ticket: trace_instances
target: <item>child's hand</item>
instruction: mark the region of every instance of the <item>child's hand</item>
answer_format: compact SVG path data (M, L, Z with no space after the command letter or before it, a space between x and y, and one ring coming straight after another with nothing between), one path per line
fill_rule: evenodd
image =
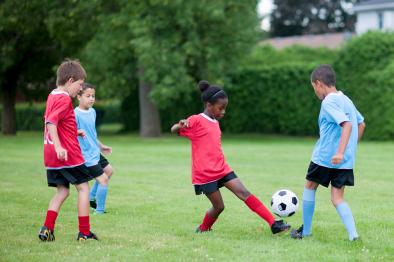
M78 132L78 136L85 137L86 134L84 130L83 129L79 129Z
M183 120L180 120L178 124L180 128L185 128L189 127L189 122L185 119L181 119Z
M107 155L108 154L112 153L112 148L105 145L102 145L101 147L101 151L105 154Z
M341 163L343 161L344 157L344 155L342 154L336 153L338 154L335 154L332 158L331 163L332 161L332 164L336 165Z
M61 147L55 147L56 155L57 153L57 158L62 161L67 161L68 159L67 152L68 151L63 148L63 147L59 146Z

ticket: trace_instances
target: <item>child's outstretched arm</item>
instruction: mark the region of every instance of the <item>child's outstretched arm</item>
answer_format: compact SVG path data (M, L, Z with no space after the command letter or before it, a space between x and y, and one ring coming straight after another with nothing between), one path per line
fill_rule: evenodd
M364 133L365 128L366 126L365 122L362 122L358 124L358 142L360 141Z
M97 141L98 143L101 151L105 154L109 154L112 153L112 148L103 144L98 140Z
M189 126L189 124L187 120L185 119L180 120L177 124L175 124L171 127L171 131L172 133L176 133L180 130L178 129L184 128Z
M62 147L59 137L58 138L57 126L49 122L47 122L46 125L48 132L54 145L57 156L58 159L67 161L68 159L67 154L67 150Z
M348 143L349 139L351 134L352 126L351 122L347 121L345 121L340 124L342 128L342 133L340 139L339 145L336 153L332 158L331 162L333 163L331 164L340 164L343 160L344 156L344 152Z

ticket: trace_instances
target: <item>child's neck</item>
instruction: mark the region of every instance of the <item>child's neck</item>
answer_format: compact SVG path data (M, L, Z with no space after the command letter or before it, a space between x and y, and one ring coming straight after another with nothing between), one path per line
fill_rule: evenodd
M208 112L209 111L205 109L203 113L212 119L216 120L215 119L215 118L212 114Z
M333 93L337 93L338 91L335 86L329 86L331 87L326 87L325 90L326 92L324 97L326 97L330 94Z
M66 92L68 93L68 91L66 87L64 86L56 86L58 87L54 90Z
M85 107L81 105L77 106L79 107L79 109L86 111L90 110L89 109L89 107Z

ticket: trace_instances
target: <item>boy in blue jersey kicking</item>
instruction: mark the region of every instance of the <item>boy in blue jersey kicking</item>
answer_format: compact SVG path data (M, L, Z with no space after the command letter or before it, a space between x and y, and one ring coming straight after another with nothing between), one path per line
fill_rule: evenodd
M91 84L85 83L77 97L79 101L79 106L75 108L75 113L78 131L78 140L85 160L85 164L88 168L91 176L96 179L95 183L91 189L89 198L90 200L90 206L95 209L95 214L105 214L105 205L108 188L108 182L113 173L113 169L105 157L100 152L107 154L112 153L112 148L105 145L100 142L97 137L96 125L96 111L92 108L95 102L95 87Z
M331 200L347 230L349 236L349 240L353 241L359 238L352 213L350 208L344 200L344 194L345 186L354 186L354 180L353 170L356 156L357 145L363 134L365 127L364 118L358 111L350 99L340 91L336 90L336 78L335 73L330 65L320 65L311 73L311 82L316 96L322 101L321 108L318 120L320 133L320 137L315 146L310 164L307 172L303 195L303 225L297 230L292 230L291 237L296 239L300 239L311 235L312 220L314 212L316 188L321 185L327 188L331 182Z

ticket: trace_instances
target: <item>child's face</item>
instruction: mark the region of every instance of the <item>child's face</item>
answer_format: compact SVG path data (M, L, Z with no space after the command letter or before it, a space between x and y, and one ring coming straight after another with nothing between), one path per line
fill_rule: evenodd
M70 78L65 85L67 89L67 91L72 98L76 97L78 93L82 90L82 86L84 82L84 79L74 81L72 78Z
M94 105L95 101L95 89L89 88L88 88L83 91L82 95L78 95L79 105L84 109L88 109L92 107Z
M323 100L325 96L325 90L321 82L317 80L318 81L313 82L313 80L311 83L313 87L315 93L317 97L321 100Z
M226 98L220 98L213 104L207 103L207 108L212 115L215 119L220 119L224 117L226 108L228 104L228 99Z

